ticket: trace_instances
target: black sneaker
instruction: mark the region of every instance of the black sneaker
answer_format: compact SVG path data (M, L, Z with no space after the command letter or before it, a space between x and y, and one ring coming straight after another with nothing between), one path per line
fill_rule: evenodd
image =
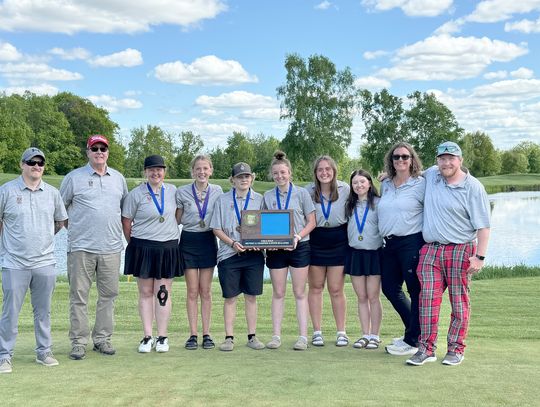
M185 348L189 350L195 350L198 348L197 337L196 335L193 335L189 337L185 344Z

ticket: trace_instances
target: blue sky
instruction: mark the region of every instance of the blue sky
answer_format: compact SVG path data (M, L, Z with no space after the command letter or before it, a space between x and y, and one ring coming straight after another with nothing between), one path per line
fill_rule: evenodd
M385 87L395 95L404 96L416 90L432 92L453 111L462 127L469 131L486 131L498 148L508 149L522 140L540 141L540 0L492 0L476 1L428 0L285 1L221 0L106 0L0 0L0 91L9 94L30 90L40 95L68 91L89 99L108 110L113 120L119 124L121 140L127 145L131 129L150 124L159 126L173 134L189 130L201 135L207 148L224 144L233 131L272 135L280 139L286 134L287 122L279 120L279 102L276 97L276 88L285 82L284 60L288 53L297 53L305 58L313 54L326 55L341 69L349 66L357 79L357 86L377 91ZM361 121L356 119L349 154L357 155L363 129Z

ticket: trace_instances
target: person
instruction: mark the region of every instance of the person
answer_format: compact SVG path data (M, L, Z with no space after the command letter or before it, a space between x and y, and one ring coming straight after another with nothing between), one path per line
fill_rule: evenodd
M383 241L378 228L378 209L379 195L371 176L366 170L354 170L350 177L350 193L346 205L346 215L348 219L348 243L351 248L346 262L345 273L350 275L352 284L358 299L358 313L362 331L362 336L353 344L355 348L377 349L381 343L380 336L380 330L382 319L382 306L380 298L381 284L380 254Z
M149 353L154 347L157 352L169 352L168 325L172 308L171 288L174 277L182 275L180 260L180 251L178 246L179 230L177 222L176 186L164 182L166 167L163 157L159 155L150 155L144 159L144 174L147 181L130 191L123 205L122 212L122 225L125 238L128 243L125 254L124 274L136 276L139 295L138 307L143 327L144 335L137 350L141 353ZM157 340L152 334L154 318L157 326Z
M236 305L238 296L244 293L246 319L248 332L247 339L247 347L256 350L265 349L264 344L256 337L257 313L257 296L261 295L263 291L264 257L262 252L258 250L248 249L242 245L240 235L241 213L245 210L257 210L261 208L262 202L262 196L251 189L254 178L250 167L247 163L239 162L233 166L230 179L232 189L218 198L210 224L214 233L220 241L218 253L218 275L224 299L224 310L225 340L220 346L220 351L232 351L234 347L234 324L236 316Z
M424 173L426 185L423 220L423 235L426 242L420 252L420 259L417 271L421 283L420 302L420 325L421 331L418 350L406 363L412 365L422 365L427 362L437 361L435 355L439 316L443 293L448 288L451 310L450 323L447 338L447 352L442 362L445 365L458 365L464 360L465 340L467 335L470 316L470 294L469 287L471 276L481 270L484 264L490 233L490 207L486 191L480 182L461 166L463 161L461 148L456 143L448 141L439 145L437 149L437 165L430 168Z
M0 373L12 373L12 359L18 331L18 318L27 292L30 287L34 321L34 329L36 341L36 362L45 366L55 366L59 364L52 352L51 322L50 318L51 302L56 280L54 249L54 235L63 227L67 214L58 190L42 180L45 164L45 155L39 148L31 147L23 152L20 165L22 172L19 177L0 186L0 229L1 241L3 305L0 323Z
M213 166L209 157L204 155L198 155L191 161L191 174L195 181L191 184L179 187L176 194L177 205L179 209L180 222L183 226L180 238L180 245L187 291L186 304L187 314L190 331L190 336L184 345L186 349L193 350L198 348L198 300L200 296L203 338L202 345L203 349L213 349L215 345L210 334L211 313L212 305L211 286L215 267L217 263L217 245L216 238L210 227L210 223L216 201L223 192L221 186L208 183L213 171Z
M86 153L89 161L85 166L72 171L65 176L60 187L60 192L69 215L67 268L68 274L70 306L69 311L70 324L69 335L72 347L68 357L74 360L85 359L87 346L91 335L94 344L93 350L105 355L114 355L116 351L111 342L114 325L114 303L118 294L119 271L123 246L121 218L121 206L128 192L126 181L122 174L107 165L109 154L109 141L102 135L93 135L88 138ZM94 278L96 283L98 297L96 307L95 323L91 334L88 320L88 298Z
M263 209L282 210L292 209L294 214L294 247L290 249L267 250L266 264L270 271L273 289L272 300L272 312L273 334L272 339L266 346L271 349L278 349L281 345L281 327L284 311L284 304L288 273L290 268L293 291L296 303L296 312L299 330L299 337L292 349L299 350L307 349L308 304L305 289L309 269L310 255L309 233L316 227L315 214L315 208L309 194L305 188L300 188L292 184L292 166L283 151L277 151L271 163L271 176L277 186L264 194Z
M412 355L417 351L418 337L420 333L418 310L418 298L420 290L420 286L416 272L419 256L419 251L424 242L422 236L422 220L425 185L425 180L421 175L422 165L418 156L411 144L400 142L392 146L385 157L385 170L388 176L381 184L381 198L378 205L379 229L384 239L384 244L381 260L381 273L382 291L400 317L405 328L404 335L385 347L386 351L392 355ZM410 299L403 291L403 282L405 282Z
M337 165L330 156L324 155L317 158L314 163L313 170L314 182L306 187L315 206L316 227L310 232L310 243L311 253L308 277L308 303L313 327L312 346L324 346L324 338L322 334L322 302L324 286L326 282L330 296L337 331L336 336L336 346L347 346L349 342L345 327L346 321L346 298L344 292L344 267L346 255L348 250L347 237L347 219L345 215L345 204L349 194L349 185L337 179Z

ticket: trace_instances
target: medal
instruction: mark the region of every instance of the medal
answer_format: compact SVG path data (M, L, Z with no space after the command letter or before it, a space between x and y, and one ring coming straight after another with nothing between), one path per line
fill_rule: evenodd
M241 230L241 226L239 225L235 228L239 233Z
M326 221L324 224L325 227L329 227L330 225L329 221L328 221L330 214L332 203L329 199L328 201L328 205L325 209L324 201L325 199L322 193L321 192L320 197L321 210Z
M233 200L236 217L238 222L238 227L237 225L236 229L239 233L241 229L241 215L236 199L236 188L232 189ZM242 210L246 210L248 206L251 193L251 188L249 188L244 205Z
M205 222L203 222L205 221L201 219L199 222L199 226L202 228L205 228L206 226Z
M369 211L369 204L370 203L366 202L366 207L363 216L361 225L358 217L357 208L358 207L355 207L354 212L358 233L359 233L358 240L360 241L364 240L362 235L365 225L367 217L367 215Z
M159 222L162 223L165 221L165 218L162 216L159 217Z
M163 223L165 219L163 216L164 210L164 187L162 184L161 189L160 195L161 201L161 207L158 203L155 195L149 183L147 183L147 188L156 208L157 209L160 216L159 219L159 223Z
M198 211L200 219L199 225L201 228L205 228L205 224L204 219L206 215L207 211L210 194L211 192L210 187L208 184L207 192L205 196L202 208L201 208L199 200L196 193L195 187L195 183L194 182L191 186L193 198L194 198Z
M330 225L330 224L327 220L324 224L325 227L329 227Z
M361 235L359 235L358 238L359 241L362 241L363 240L363 236Z
M283 209L287 210L288 209L292 191L292 183L289 183L289 186L286 199L285 208ZM276 196L277 205L279 210L281 210L282 209L281 204L279 192L279 188L276 186L275 190Z

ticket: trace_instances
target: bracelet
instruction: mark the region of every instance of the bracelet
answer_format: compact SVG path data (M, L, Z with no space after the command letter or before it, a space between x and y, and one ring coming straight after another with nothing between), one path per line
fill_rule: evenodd
M234 248L234 244L238 242L235 240L234 239L230 245L231 248Z
M485 260L485 256L481 256L477 254L476 253L475 257L480 260L483 261Z

